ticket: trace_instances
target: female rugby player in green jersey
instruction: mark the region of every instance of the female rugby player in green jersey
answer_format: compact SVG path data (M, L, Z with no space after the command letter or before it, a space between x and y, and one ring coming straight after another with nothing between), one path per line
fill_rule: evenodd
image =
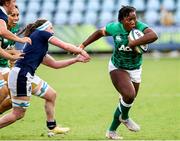
M6 59L2 57L0 57L0 113L2 113L8 109L11 108L11 101L9 96L9 92L6 83L7 85L7 80L10 69L8 59ZM13 9L11 14L9 15L8 16L8 22L7 26L8 30L12 32L14 34L16 34L18 31L19 30L17 22L18 22L19 18L19 10L17 9L17 5L16 8ZM8 40L2 37L0 37L0 45L2 49L3 49L10 54L15 55L15 54L19 54L20 52L14 49L15 45L15 42L11 40Z
M137 95L141 80L142 53L138 53L135 51L135 47L141 45L151 43L158 39L158 38L155 32L145 24L137 20L136 11L135 7L127 6L123 6L119 11L118 18L118 22L114 22L107 24L105 28L100 29L96 31L83 42L79 47L84 48L95 41L104 36L112 36L114 40L114 48L112 56L109 62L109 73L113 84L116 89L120 95L120 99L116 111L115 109L114 117L112 123L110 127L106 133L106 137L110 139L122 139L122 137L117 134L116 131L121 122L131 131L135 131L136 132L140 130L140 126L133 121L129 116L129 111L132 106L135 99ZM134 28L135 28L143 32L144 36L138 39L133 41L128 38L129 32Z
M49 86L47 82L46 82L36 75L34 75L34 77L32 81L32 93L37 96L41 98L45 99L45 110L47 118L47 125L48 129L50 125L54 120L54 106L51 106L55 104L56 91L50 86ZM2 89L0 86L0 100L1 98L0 107L0 114L12 108L12 103L7 86L4 84L0 83L2 87ZM53 58L49 55L45 57L47 58L45 64L53 68L60 68L65 67L78 62L86 62L85 58L84 58L80 55L74 58L60 61L56 61L56 64L60 64L56 67L53 62ZM15 34L19 31L19 25L17 24L19 20L19 10L17 6L16 7L8 17L8 28L11 32ZM7 79L10 69L8 62L8 60L3 58L0 58L0 81L5 82L7 82ZM2 38L2 47L11 53L14 52L15 54L18 50L15 50L15 42ZM49 134L51 131L51 135L56 134L60 134L65 133L69 131L69 128L67 128L56 126L53 130L49 130Z
M0 29L0 37L6 38L8 39L22 43L27 43L25 42L31 43L31 39L27 37L25 37L21 38L10 32L7 28L8 20L8 16L6 15L11 14L12 10L15 8L16 0L0 0L0 26L1 24ZM16 60L20 58L24 58L20 55L22 54L12 55L6 52L1 48L0 49L0 56L1 56L8 59L12 60Z

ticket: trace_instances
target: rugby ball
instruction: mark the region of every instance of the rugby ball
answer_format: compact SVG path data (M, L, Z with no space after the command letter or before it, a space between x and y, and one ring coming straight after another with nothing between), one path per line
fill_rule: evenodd
M129 34L129 38L132 40L136 40L142 37L143 35L144 37L144 33L141 31L137 29L132 29ZM138 53L142 53L147 51L148 47L148 45L142 45L135 47L135 49Z

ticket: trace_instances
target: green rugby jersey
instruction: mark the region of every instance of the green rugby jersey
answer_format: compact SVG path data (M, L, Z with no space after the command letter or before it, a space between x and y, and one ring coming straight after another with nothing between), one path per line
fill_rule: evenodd
M8 40L4 38L0 37L1 47L1 48L5 49L9 49L15 46L15 42L10 40ZM8 67L9 66L8 61L7 59L0 57L0 67ZM10 31L14 34L16 34L19 30L19 25L17 24L16 26L10 29Z
M115 45L113 52L111 59L111 60L115 67L119 68L124 69L130 70L139 69L142 64L142 54L133 52L132 49L127 46L128 44L128 38L129 32L127 32L123 26L123 24L119 22L114 22L106 25L106 31L108 34L109 35L113 37L114 41L114 47ZM139 21L137 21L136 26L135 28L143 32L148 26L145 24Z

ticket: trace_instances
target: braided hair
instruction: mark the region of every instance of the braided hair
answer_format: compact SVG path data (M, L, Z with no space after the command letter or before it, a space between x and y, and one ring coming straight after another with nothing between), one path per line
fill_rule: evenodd
M123 7L119 10L118 17L118 21L120 22L126 17L128 17L131 12L136 12L136 8L135 8L131 6L121 6Z

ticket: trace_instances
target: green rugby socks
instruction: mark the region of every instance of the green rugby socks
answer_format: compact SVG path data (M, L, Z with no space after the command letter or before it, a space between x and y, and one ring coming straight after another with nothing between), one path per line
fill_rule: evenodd
M122 113L121 116L122 119L125 120L129 118L128 114L130 109L133 104L134 103L129 104L125 103L121 97L120 105L121 113Z
M116 131L116 130L120 124L122 122L119 121L119 117L121 113L119 109L119 107L117 107L116 111L115 111L113 120L109 129L111 131Z

